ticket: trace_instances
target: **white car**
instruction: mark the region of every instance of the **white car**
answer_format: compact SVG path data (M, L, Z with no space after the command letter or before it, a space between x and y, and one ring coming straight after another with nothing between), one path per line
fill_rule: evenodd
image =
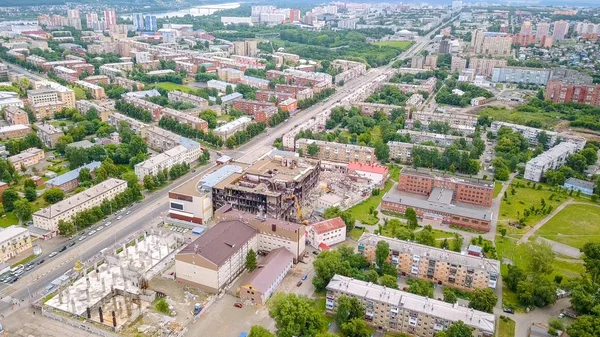
M127 210L126 215L128 215L132 212L130 211L128 211Z
M84 235L82 236L78 239L78 241L82 241L87 237Z
M120 216L119 216L118 215L117 220L120 220L124 217Z
M113 223L109 221L110 222L108 222L104 225L107 227L111 225Z
M96 230L93 230L89 232L89 236L91 236L95 234L96 232Z
M101 225L101 227L100 225L97 229L97 231L103 230L102 229L105 227Z
M58 254L55 250L54 252L51 252L48 257L51 258L52 258Z

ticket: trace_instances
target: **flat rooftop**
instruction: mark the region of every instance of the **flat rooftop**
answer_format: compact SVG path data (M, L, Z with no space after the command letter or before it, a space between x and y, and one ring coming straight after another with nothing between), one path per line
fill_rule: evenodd
M390 191L386 193L382 199L383 201L401 204L414 208L420 208L429 210L433 212L442 212L453 215L469 217L470 218L481 220L492 221L493 213L490 208L477 206L459 202L453 203L447 202L448 197L452 196L447 194L453 192L449 190L439 191L437 195L434 195L435 191L429 196L399 191L396 188L397 184L395 184ZM440 200L436 199L441 195Z
M402 169L401 174L425 177L437 179L441 179L450 181L458 183L470 184L493 189L494 185L493 181L484 180L480 179L472 178L464 176L456 175L449 174L441 171L426 169L417 169L406 167Z
M207 174L200 176L198 176L181 184L170 191L177 194L196 196L201 196L207 192L201 190L203 187L214 186L231 175L237 172L242 172L248 165L243 163L233 162L229 164L221 166L217 166Z

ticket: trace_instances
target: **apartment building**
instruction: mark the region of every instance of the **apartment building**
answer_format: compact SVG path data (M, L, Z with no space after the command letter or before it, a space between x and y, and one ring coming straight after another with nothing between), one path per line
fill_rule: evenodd
M327 286L326 309L331 316L337 309L337 303L340 297L344 296L358 298L365 310L365 319L368 324L376 328L381 328L387 331L402 333L420 337L433 336L446 329L454 322L462 321L473 329L472 337L493 337L495 330L495 316L490 314L460 306L456 303L453 304L374 284L335 274Z
M93 171L101 166L101 162L95 161L84 165L76 169L72 170L57 177L49 180L45 183L48 188L58 188L68 193L79 187L79 174L82 169L88 169L93 176Z
M434 149L440 152L444 152L444 148L431 146L417 145L419 144L401 142L395 141L388 141L387 144L390 150L390 160L397 160L403 163L412 163L412 151L415 147L427 149L432 150Z
M219 68L217 72L217 73L219 80L232 83L239 83L244 76L244 71L238 70L239 69L227 68Z
M282 140L282 144L285 150L292 151L296 150L295 144L296 136L302 131L306 130L310 130L317 131L319 128L317 124L317 119L310 119L303 123L298 125L283 135Z
M306 238L309 244L314 248L322 250L329 250L334 245L346 241L346 225L340 216L335 218L329 219L319 222L307 226L307 234Z
M484 258L420 244L364 232L358 241L358 252L363 255L371 262L375 261L375 252L378 241L385 241L390 246L390 253L387 261L398 269L398 275L425 280L441 285L468 291L489 288L495 289L500 275L500 261Z
M270 82L271 81L260 78L249 76L244 76L240 79L239 83L243 84L260 89L264 90L269 88L269 84Z
M555 22L554 21L553 34L552 36L554 41L557 41L564 40L567 33L568 33L569 27L569 21L560 20Z
M477 122L477 116L468 114L445 112L445 113L428 111L412 111L410 114L410 118L406 122L406 128L411 129L413 128L416 121L420 122L422 126L427 127L430 122L437 122L448 123L452 129L459 131L464 131L463 133L469 134L475 131L474 127Z
M13 92L8 92L4 91L6 92L0 92L0 109L7 107L11 107L22 108L24 107L24 104L22 100L18 98L18 94Z
M50 149L54 149L60 137L65 136L62 130L48 123L44 123L42 124L36 124L37 128L37 133L38 137L42 140L43 144Z
M454 72L462 72L467 66L467 59L457 56L453 55L451 61L451 71Z
M436 87L437 80L435 77L431 77L428 79L418 84L394 83L387 83L383 84L397 87L404 93L417 93L421 91L427 92L430 94L432 94Z
M164 108L162 111L162 116L174 119L180 123L188 125L197 130L208 131L208 123L204 120L194 115L185 113L174 109L168 108Z
M550 100L556 103L577 103L588 104L594 106L600 106L600 84L594 84L592 77L587 74L568 69L553 69L551 77L546 86L545 99Z
M245 130L246 128L253 120L249 117L243 116L241 117L218 127L213 130L213 134L219 137L224 141L239 131Z
M0 231L0 246L1 250L0 259L0 263L4 263L22 253L33 247L29 230L25 228L14 226L10 226Z
M108 124L118 129L120 123L124 123L128 127L135 133L141 137L145 139L147 136L145 131L151 126L140 121L117 112L113 112L115 113L110 114L108 118Z
M227 87L230 86L232 91L235 91L236 85L231 83L226 82L217 80L209 80L207 83L207 87L210 89L217 89L219 92L224 93L227 91Z
M531 84L536 85L543 85L545 86L550 78L551 70L549 69L518 67L497 66L493 68L492 78L492 82L499 83Z
M252 57L256 56L258 53L258 40L246 40L242 41L234 41L232 42L233 46L233 54L236 55Z
M374 152L374 148L363 146L348 144L344 144L308 139L297 139L295 143L297 153L302 149L303 156L310 157L314 157L323 160L338 162L346 162L344 163L355 162L366 163L371 164L375 162L376 158ZM309 153L308 148L312 143L318 146L319 150L316 155L312 156Z
M5 119L9 125L16 125L20 124L23 125L27 125L29 124L29 120L27 112L15 106L7 106L4 110L5 115Z
M165 108L159 105L145 100L129 93L129 94L122 95L122 99L127 103L132 105L137 108L145 109L151 114L154 121L159 121Z
M8 157L8 161L12 164L15 169L20 169L23 167L27 168L28 167L33 166L37 164L44 159L44 151L40 149L36 148L30 148L23 151L18 154Z
M530 127L522 125L504 122L495 121L491 123L490 131L496 135L502 127L509 128L514 132L517 132L524 136L532 146L537 146L540 133L545 133L548 139L547 143L543 146L553 146L560 139L576 144L578 145L578 150L582 150L585 145L586 141L584 138L557 132Z
M198 142L195 141L188 138L177 135L169 131L154 126L146 129L146 137L145 139L148 146L157 151L167 151L179 145L184 146L187 150L187 161L190 163L198 159L203 153L203 149Z
M184 102L192 104L199 108L204 109L208 108L209 104L208 101L201 97L175 90L171 90L173 91L169 91L168 96L169 101L176 102Z
M292 96L291 94L283 93L278 93L274 91L262 90L257 90L256 93L256 100L262 102L272 102L272 100L277 100L278 104L285 100L293 97ZM280 107L281 109L281 105L280 103Z
M24 137L31 132L31 128L29 125L18 124L5 126L0 127L0 140L4 141L12 139Z
M135 165L135 173L141 182L146 175L154 176L165 169L170 170L175 165L185 163L189 164L187 156L187 150L183 145L178 145L173 148L158 154L142 162Z
M339 84L361 76L365 74L367 70L365 64L360 62L351 61L343 60L336 59L331 62L331 66L342 71L335 76L333 80L335 84Z
M366 115L373 116L376 112L381 111L385 113L389 116L390 115L392 110L398 109L400 108L396 105L391 105L375 103L357 102L355 102L351 105L359 107L361 111L361 114Z
M536 41L538 41L542 40L542 38L546 36L550 36L550 23L544 22L538 22L536 26Z
M273 57L275 60L278 67L284 64L284 63L297 64L300 60L300 56L296 54L287 53L281 52L275 52L274 54L273 52Z
M36 116L36 120L49 119L53 119L55 114L63 109L67 107L65 103L61 101L54 102L41 103L32 105L32 109Z
M553 147L532 159L527 162L525 167L524 178L538 183L542 178L545 172L549 170L556 170L565 163L568 156L575 153L580 149L577 144L569 142L561 142L561 143Z
M475 75L479 75L487 77L491 77L494 71L494 67L498 67L507 66L507 60L501 59L476 58L475 58L470 58L468 69L474 69Z
M234 101L232 106L246 114L254 116L257 122L265 122L269 120L277 111L277 107L273 103L269 102L262 102L250 100L243 99L239 99Z
M312 98L314 93L312 89L308 87L292 85L287 85L277 84L275 87L275 91L278 93L290 94L292 98L299 100L299 101L307 99Z
M512 36L506 33L486 32L479 30L474 30L472 34L471 46L474 53L479 54L484 54L494 56L510 56L512 51Z
M58 223L60 220L69 221L78 213L99 205L105 200L112 200L119 194L123 192L127 189L127 181L111 178L92 187L48 207L36 211L33 215L33 224L34 226L48 231L55 234L58 230Z
M76 107L80 114L84 114L88 112L92 108L94 108L98 114L99 117L102 122L108 122L110 115L114 113L114 102L109 101L101 102L95 102L84 100L80 100L76 102Z
M453 144L461 139L465 139L468 145L472 142L472 138L467 137L463 137L451 135L446 135L440 134L421 131L417 131L404 129L397 130L397 134L408 135L413 143L418 144L426 142L431 142L440 147L448 147L453 145Z
M101 100L106 98L106 96L104 88L98 85L90 83L91 82L85 81L79 81L79 80L74 82L74 84L88 91L91 95L93 99Z
M144 86L145 86L144 83L132 80L122 77L117 76L113 79L113 83L120 86L125 88L130 91L138 91L143 90Z

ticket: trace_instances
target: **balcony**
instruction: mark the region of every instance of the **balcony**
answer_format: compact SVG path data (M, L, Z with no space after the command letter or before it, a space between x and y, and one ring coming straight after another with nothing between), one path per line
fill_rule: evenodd
M409 318L409 323L408 321L409 326L414 327L416 327L418 323L418 318L414 318L413 317Z
M365 314L365 319L369 321L373 321L374 316L374 312L370 311L367 311Z

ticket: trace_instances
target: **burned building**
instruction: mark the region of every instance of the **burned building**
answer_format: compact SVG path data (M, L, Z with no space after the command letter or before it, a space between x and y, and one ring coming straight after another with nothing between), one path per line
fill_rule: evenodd
M320 162L316 160L311 160L293 156L279 155L267 155L260 159L240 173L233 173L212 187L212 201L215 209L219 208L226 204L231 204L233 208L255 214L262 214L271 218L287 220L300 220L302 217L301 208L309 204L310 193L318 184L320 172Z

